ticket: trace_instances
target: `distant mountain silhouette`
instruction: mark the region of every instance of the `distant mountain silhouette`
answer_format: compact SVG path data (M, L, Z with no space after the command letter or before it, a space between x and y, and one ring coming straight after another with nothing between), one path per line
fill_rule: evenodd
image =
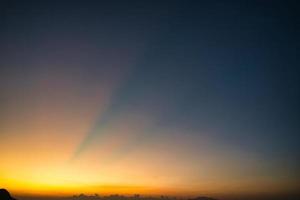
M0 189L0 200L17 200L13 198L12 198L9 192L5 189Z
M213 198L208 197L197 197L189 200L218 200Z
M126 196L115 194L117 195L101 196L100 196L97 194L89 196L82 194L78 195L75 195L71 197L67 198L64 198L64 200L181 200L175 197L162 196L158 197L153 197L141 196L137 194L136 194L132 196ZM9 192L5 189L0 189L0 200L17 200L11 196ZM213 198L207 197L200 197L202 196L194 198L188 199L185 200L218 200ZM60 200L63 198L55 198ZM25 199L29 199L28 198L25 198ZM30 199L32 199L33 198L29 198Z
M153 197L137 195L138 194L131 196L126 196L115 194L117 195L101 196L100 196L97 194L90 196L82 194L78 195L75 195L70 199L75 200L217 200L217 199L209 197L205 197L201 196L195 198L187 199L181 199L176 197L164 196L164 195L157 197Z

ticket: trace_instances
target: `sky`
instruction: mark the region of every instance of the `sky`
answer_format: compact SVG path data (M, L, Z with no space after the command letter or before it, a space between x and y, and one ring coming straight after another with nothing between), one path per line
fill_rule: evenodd
M0 186L18 194L45 195L70 195L78 192L108 194L112 193L129 194L218 195L295 194L300 184L299 109L300 96L299 29L299 2L291 1L148 1L18 1L1 1L0 8L0 163Z

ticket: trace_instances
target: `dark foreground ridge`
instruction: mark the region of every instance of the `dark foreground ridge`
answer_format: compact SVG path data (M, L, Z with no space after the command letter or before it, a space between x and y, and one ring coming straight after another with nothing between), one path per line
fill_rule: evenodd
M0 200L17 200L12 197L11 196L9 192L5 189L0 189Z

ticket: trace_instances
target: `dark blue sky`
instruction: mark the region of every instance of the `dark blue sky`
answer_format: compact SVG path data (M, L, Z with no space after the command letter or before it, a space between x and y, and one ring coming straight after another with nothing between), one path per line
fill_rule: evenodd
M107 108L97 117L89 132L74 152L79 155L100 134L98 130L105 124L110 123L127 113L137 113L141 116L151 119L148 136L141 138L160 137L162 129L169 128L181 130L183 134L201 135L205 132L217 144L238 152L248 152L258 160L265 160L279 164L293 175L299 176L298 172L300 156L299 136L300 68L299 55L300 43L299 39L300 29L299 3L295 1L110 1L106 2L86 1L2 1L0 5L1 9L0 35L1 71L0 77L2 100L1 107L5 111L0 115L4 126L6 116L11 115L10 107L24 108L22 97L29 95L36 95L37 91L33 89L37 83L35 79L44 73L72 79L67 88L74 88L79 91L91 92L116 82ZM50 85L50 90L55 90L61 86Z

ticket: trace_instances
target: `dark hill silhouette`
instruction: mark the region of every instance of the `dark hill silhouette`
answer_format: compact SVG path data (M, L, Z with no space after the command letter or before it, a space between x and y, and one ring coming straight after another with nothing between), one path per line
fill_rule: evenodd
M17 200L12 197L11 196L9 192L5 189L0 189L0 200Z

